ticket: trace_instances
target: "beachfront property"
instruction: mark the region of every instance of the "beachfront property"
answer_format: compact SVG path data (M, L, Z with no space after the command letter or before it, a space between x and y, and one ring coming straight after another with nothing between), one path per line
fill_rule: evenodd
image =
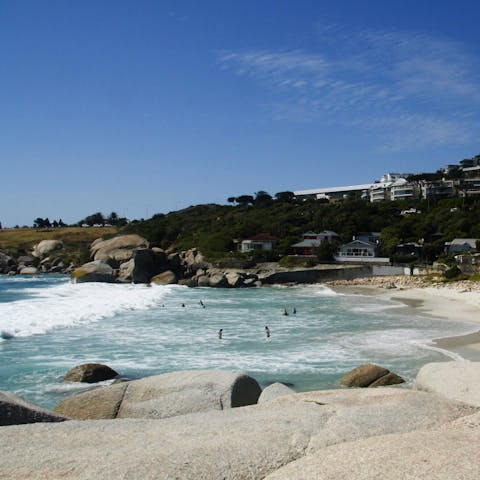
M334 259L339 262L366 263L374 263L385 264L390 262L390 259L386 257L379 257L380 242L381 232L360 232L354 236L351 242L341 245Z
M330 242L328 243L338 242L340 238L336 232L328 230L326 230L319 233L316 233L312 231L309 231L303 234L303 240L291 246L292 254L297 255L302 255L307 256L315 254L315 249L319 247L322 242Z
M395 250L395 256L402 257L407 257L413 260L414 259L418 260L422 258L423 254L423 245L415 242L409 242L405 243L396 245Z
M295 197L300 200L313 199L318 200L322 199L333 200L337 200L356 196L360 198L365 198L369 189L374 184L370 183L369 184L365 184L346 186L302 190L294 191Z
M260 233L249 238L245 239L238 243L238 247L237 247L240 252L244 253L256 250L271 251L274 249L278 241L278 238L267 233Z
M456 238L449 242L445 242L445 249L447 253L452 254L473 251L477 250L477 245L480 245L480 239L476 238Z

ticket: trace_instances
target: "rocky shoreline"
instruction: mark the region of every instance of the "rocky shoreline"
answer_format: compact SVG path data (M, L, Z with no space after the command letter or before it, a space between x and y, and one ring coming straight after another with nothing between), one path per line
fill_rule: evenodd
M109 419L73 420L54 412L38 411L28 419L37 423L0 427L0 477L11 479L139 479L245 480L338 479L451 479L476 480L480 469L480 460L476 451L480 435L480 363L446 362L425 365L420 371L413 389L393 387L355 388L295 393L283 385L275 384L261 391L255 380L238 372L202 371L176 372L100 388L89 393L96 396L96 403L77 401L77 407L99 413L105 403L107 388L119 400ZM8 410L23 414L36 407L10 395L0 393L0 419Z

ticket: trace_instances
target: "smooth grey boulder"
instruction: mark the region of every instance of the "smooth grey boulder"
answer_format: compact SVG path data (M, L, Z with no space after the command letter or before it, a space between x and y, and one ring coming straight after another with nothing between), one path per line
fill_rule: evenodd
M137 249L145 249L149 247L149 242L144 238L136 234L130 234L128 235L120 235L106 240L98 239L92 242L90 249L91 258L94 260L111 260L119 264L129 260L133 257L134 253Z
M35 267L31 266L27 267L24 267L20 268L18 273L23 275L25 274L27 275L36 274L40 271Z
M256 380L240 372L222 371L180 371L149 377L129 383L118 412L117 418L163 418L210 410L220 410L249 405L256 404L261 393L261 389Z
M352 425L352 430L347 429L335 438L346 449L342 457L337 457L337 463L354 464L360 473L376 462L374 458L377 448L364 452L369 459L364 466L358 465L363 459L356 447L360 442L350 444L344 443L353 439L420 429L433 428L474 412L472 407L446 401L434 395L402 389L379 388L317 392L285 396L264 404L226 410L196 413L158 420L134 419L72 421L59 424L42 424L8 427L0 436L0 450L2 457L0 464L0 476L10 480L56 478L81 480L121 478L125 480L166 479L199 480L226 479L263 479L283 466L307 454L314 454L323 442L311 442L325 434L331 437L332 423L336 418L336 425ZM475 440L466 451L469 466L480 457L471 451L478 450L478 440L471 437L467 441ZM388 476L359 477L355 468L349 471L349 477L323 477L328 478L377 478L382 480ZM415 445L414 455L428 447L428 441L421 446ZM321 469L312 478L323 478ZM458 451L455 460L462 461L462 453ZM400 446L400 455L409 453ZM397 476L403 472L397 465ZM376 444L381 451L382 441ZM462 429L458 438L464 438ZM396 457L392 450L388 455ZM412 475L403 478L418 478Z
M34 246L32 254L33 256L38 258L42 258L54 251L63 249L64 246L62 240L56 240L53 239L49 240L43 240Z
M85 363L77 366L71 369L64 377L64 381L73 382L96 383L102 381L111 379L117 377L118 373L107 365L94 363Z
M37 405L26 401L20 397L9 392L0 392L0 426L15 425L40 422L62 422L69 419L62 416L42 408Z
M178 279L174 272L170 271L172 270L168 270L164 272L154 276L151 278L151 282L155 284L161 285L165 285L174 284L178 283Z
M423 366L418 373L415 382L415 389L435 393L451 400L460 401L472 405L480 407L480 362L460 361L462 362L448 362L430 363Z
M186 371L165 374L103 387L69 397L63 400L55 407L55 411L76 419L121 418L162 418L202 411L226 409L253 404L257 402L261 390L256 380L239 372L219 371Z
M71 279L72 283L101 282L112 283L116 281L116 278L114 270L105 260L95 260L95 261L87 263L76 269L71 273Z
M91 420L106 419L112 419L116 418L119 408L129 382L123 382L102 388L99 388L68 397L59 402L55 407L54 411L59 414L73 419L82 420L93 419Z
M258 403L264 403L272 400L278 397L286 395L295 394L296 392L292 389L282 383L276 382L266 387L262 392L258 400Z

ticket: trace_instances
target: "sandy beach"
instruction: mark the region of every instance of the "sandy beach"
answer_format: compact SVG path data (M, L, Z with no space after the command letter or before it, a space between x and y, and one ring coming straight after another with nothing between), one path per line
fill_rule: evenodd
M339 281L329 282L329 285L339 291L345 291L382 296L389 299L403 302L411 308L415 308L430 316L442 318L472 324L472 332L459 336L434 339L434 346L453 352L467 360L480 361L480 282L463 281L444 283L435 283L422 277L396 276L394 277L380 277L362 278L346 281Z

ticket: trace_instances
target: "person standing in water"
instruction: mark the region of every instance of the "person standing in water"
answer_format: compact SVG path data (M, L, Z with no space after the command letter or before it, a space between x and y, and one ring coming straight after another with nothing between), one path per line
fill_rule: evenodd
M285 307L283 315L286 316L288 316L289 315L286 308Z
M223 329L219 329L218 333L218 337L219 339L223 339Z
M265 332L268 339L270 336L270 330L268 326L265 326Z

